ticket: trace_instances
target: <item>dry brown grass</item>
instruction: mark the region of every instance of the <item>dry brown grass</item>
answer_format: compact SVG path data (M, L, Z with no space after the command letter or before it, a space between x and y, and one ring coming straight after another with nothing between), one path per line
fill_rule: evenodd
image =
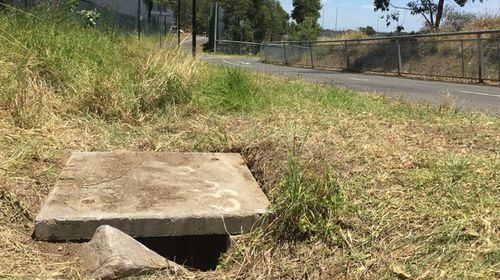
M137 111L133 114L93 114L60 97L61 92L73 98L71 87L56 88L42 75L23 64L13 64L2 56L1 63L10 67L0 68L0 96L7 91L16 93L11 101L1 105L0 113L0 277L19 279L83 279L75 254L81 244L53 244L32 241L33 219L56 180L71 151L97 151L240 152L270 199L276 195L276 188L286 177L289 149L295 147L301 160L307 164L309 174L321 176L327 166L345 194L346 209L331 221L337 225L340 242L334 243L313 237L303 240L278 239L265 228L237 240L221 262L220 269L214 272L192 272L191 279L351 279L355 278L378 279L390 278L441 279L494 279L500 277L500 186L500 121L497 117L479 113L469 114L446 110L319 85L310 84L294 80L204 66L206 80L204 84L181 81L178 87L181 98L188 87L193 98L180 103L165 99L169 104L164 111L150 105L151 110ZM149 94L145 104L154 104L164 96L158 90L164 81L162 75L139 70L141 83L133 87ZM200 62L167 60L172 64L179 63L185 66L174 71L185 71L190 78ZM117 94L113 77L112 72L103 81L102 92ZM225 93L251 88L251 94L243 98ZM24 79L8 80L12 71L25 73ZM145 69L168 67L152 59ZM111 97L102 109L108 113L116 104ZM160 272L148 278L165 279L168 275ZM88 92L77 97L88 97Z
M79 244L48 244L31 241L32 223L29 218L36 214L70 151L78 150L97 151L126 150L185 151L241 151L261 184L271 197L273 188L281 179L287 164L287 151L294 138L303 148L301 158L310 162L320 172L324 163L328 163L347 192L352 211L343 218L341 233L345 241L343 246L333 246L320 241L278 242L260 233L242 239L232 248L218 272L193 274L198 279L226 277L230 279L335 278L378 278L393 277L398 268L414 277L435 278L451 276L475 278L494 277L499 272L495 266L483 265L486 255L498 252L498 192L494 185L498 180L498 146L500 139L498 119L482 115L460 115L407 105L372 97L356 97L348 103L338 102L324 104L322 87L281 81L272 79L277 88L285 88L269 110L248 112L242 115L214 113L195 104L178 108L177 113L136 124L117 122L107 123L98 119L74 117L63 121L49 122L38 128L19 128L6 113L2 119L1 163L4 196L1 201L4 217L0 226L3 240L1 273L19 277L58 278L81 278L74 252ZM449 160L467 161L466 172L472 176L459 191L462 208L447 209L454 203L445 190L447 182L435 176L449 177L446 167ZM13 215L15 202L19 201L31 216ZM389 114L373 107L394 108L395 112ZM436 201L426 196L434 193L444 200ZM453 268L459 264L464 267L461 271ZM454 234L460 236L458 240L449 239ZM349 93L335 91L342 97ZM277 91L270 87L269 93Z
M472 21L470 25L466 27L466 30L483 30L496 29L500 29L500 16L496 15L497 16L485 14L478 17L476 20Z

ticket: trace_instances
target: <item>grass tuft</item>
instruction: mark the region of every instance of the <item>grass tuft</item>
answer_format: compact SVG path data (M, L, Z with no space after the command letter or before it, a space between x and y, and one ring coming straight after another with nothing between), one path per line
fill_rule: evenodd
M15 223L23 218L33 221L32 215L25 205L16 197L7 191L5 190L0 190L0 219L3 215L10 223Z
M228 67L220 69L212 76L211 83L205 87L203 92L206 97L204 100L205 105L212 109L228 112L248 111L256 108L261 109L267 106L268 97L263 91L254 76L246 71L239 68Z
M339 227L337 224L338 219L344 207L344 198L342 190L337 181L332 178L331 172L327 170L322 178L308 178L302 169L303 165L296 156L290 153L288 161L288 170L284 180L277 188L273 194L274 200L270 212L272 219L269 229L272 234L279 239L286 240L294 240L319 239L336 243L339 239Z

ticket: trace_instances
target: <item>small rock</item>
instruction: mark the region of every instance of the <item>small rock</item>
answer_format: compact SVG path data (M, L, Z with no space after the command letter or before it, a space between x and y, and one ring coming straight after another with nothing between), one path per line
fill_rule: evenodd
M61 246L60 246L56 249L59 251L63 251L63 247Z
M168 269L172 272L177 274L186 271L183 267L167 260L158 254L143 245L128 235L110 226L101 226L96 231L91 241L84 245L80 253L80 259L83 269L88 273L91 278L98 279L117 279L131 276L135 276L161 269Z

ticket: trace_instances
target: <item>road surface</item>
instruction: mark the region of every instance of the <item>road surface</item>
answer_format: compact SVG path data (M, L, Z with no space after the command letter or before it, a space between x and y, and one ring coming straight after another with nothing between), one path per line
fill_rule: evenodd
M440 106L442 103L448 93L457 108L468 111L481 111L500 115L500 86L495 86L477 85L430 81L409 79L397 77L380 76L364 74L339 72L306 68L293 67L261 63L255 58L220 56L205 55L201 58L210 63L221 65L242 67L243 68L291 77L303 79L309 81L339 85L351 89L359 91L376 93L394 97L399 97L406 101L417 102L424 102Z

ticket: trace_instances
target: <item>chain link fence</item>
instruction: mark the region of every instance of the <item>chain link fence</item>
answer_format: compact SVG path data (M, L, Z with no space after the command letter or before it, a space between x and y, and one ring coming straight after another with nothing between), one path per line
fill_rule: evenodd
M79 11L95 11L98 15L95 22L96 28L110 28L132 33L139 33L147 35L165 35L170 31L173 25L174 17L171 10L146 0L122 0L118 1L112 0L79 0L77 3L75 16L77 16ZM39 5L52 5L56 7L59 5L64 5L66 1L20 0L13 0L8 3L15 7L29 12L40 7Z
M216 47L217 51L225 54L238 55L259 55L262 51L263 44L257 43L246 42L234 41L222 40L218 40Z
M390 73L399 75L450 78L495 82L500 81L500 30L491 30L487 31L447 33L360 39L304 42L272 42L260 44L220 40L218 51L230 54L246 54L257 55L267 62L296 66L358 72Z

